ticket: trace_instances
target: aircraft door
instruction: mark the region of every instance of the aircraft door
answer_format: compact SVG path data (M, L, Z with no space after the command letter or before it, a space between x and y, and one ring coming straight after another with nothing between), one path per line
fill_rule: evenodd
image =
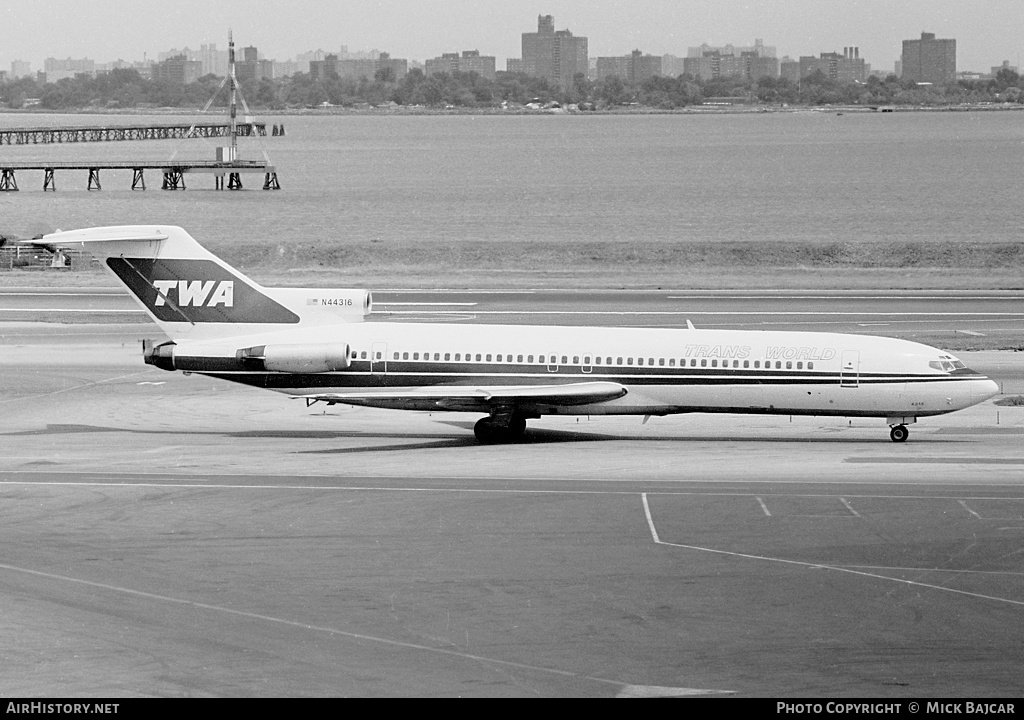
M373 342L371 349L371 357L370 368L371 374L378 376L385 376L387 371L387 343L381 342Z
M841 387L847 387L854 388L859 387L859 351L843 351L841 368L840 381Z

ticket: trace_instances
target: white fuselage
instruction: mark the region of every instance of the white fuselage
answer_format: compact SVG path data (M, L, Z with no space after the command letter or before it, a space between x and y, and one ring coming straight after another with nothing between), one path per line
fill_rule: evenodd
M338 372L304 374L232 371L209 374L294 395L376 389L398 391L403 388L565 384L602 381L622 384L629 392L618 398L585 405L538 404L527 409L536 414L664 414L684 412L724 412L888 417L897 423L965 408L994 395L998 388L991 380L970 371L943 351L913 342L873 336L795 332L367 322L290 330L257 338L262 343L348 343L352 354L352 366ZM468 409L461 403L439 404L436 399L374 399L351 401L356 404L413 409ZM224 358L252 341L244 337L197 345L193 353ZM179 341L179 353L189 354L188 345Z

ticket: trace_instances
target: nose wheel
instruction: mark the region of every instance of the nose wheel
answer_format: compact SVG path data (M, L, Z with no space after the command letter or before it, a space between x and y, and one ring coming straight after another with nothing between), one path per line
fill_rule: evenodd
M905 425L896 425L891 427L890 436L891 440L896 443L901 443L906 441L909 435L909 431Z

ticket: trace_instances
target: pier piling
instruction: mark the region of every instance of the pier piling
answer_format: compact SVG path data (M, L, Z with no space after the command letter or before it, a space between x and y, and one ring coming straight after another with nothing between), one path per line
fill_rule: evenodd
M43 172L43 191L56 192L56 170L88 170L87 191L102 191L101 170L132 170L131 190L146 190L144 170L159 170L163 177L161 188L165 190L186 190L185 175L189 173L213 174L215 178L215 189L243 190L241 175L247 173L260 173L265 175L264 190L280 190L275 166L262 161L236 161L232 162L206 161L176 162L172 165L160 160L156 161L98 162L81 162L11 163L0 161L0 192L11 192L19 190L16 179L16 170L37 170Z

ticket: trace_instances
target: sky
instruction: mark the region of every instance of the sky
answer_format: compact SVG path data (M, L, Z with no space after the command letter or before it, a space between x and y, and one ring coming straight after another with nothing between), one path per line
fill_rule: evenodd
M919 38L922 31L957 40L957 70L987 71L1004 60L1019 66L1024 49L1024 0L529 0L249 0L230 2L215 0L0 0L0 70L9 70L12 60L31 61L33 70L42 70L45 58L89 58L99 63L155 59L160 52L211 43L226 50L228 30L232 29L237 47L255 45L265 58L283 61L312 50L336 51L344 44L351 51L379 49L395 57L421 61L445 53L477 48L484 55L496 55L498 69L504 69L506 57L520 57L520 34L535 31L538 14L554 15L556 29L588 37L590 57L624 55L637 48L648 54L685 56L688 47L709 44L753 45L756 37L777 48L777 56L817 55L855 45L873 69L892 69L901 52L903 40Z

